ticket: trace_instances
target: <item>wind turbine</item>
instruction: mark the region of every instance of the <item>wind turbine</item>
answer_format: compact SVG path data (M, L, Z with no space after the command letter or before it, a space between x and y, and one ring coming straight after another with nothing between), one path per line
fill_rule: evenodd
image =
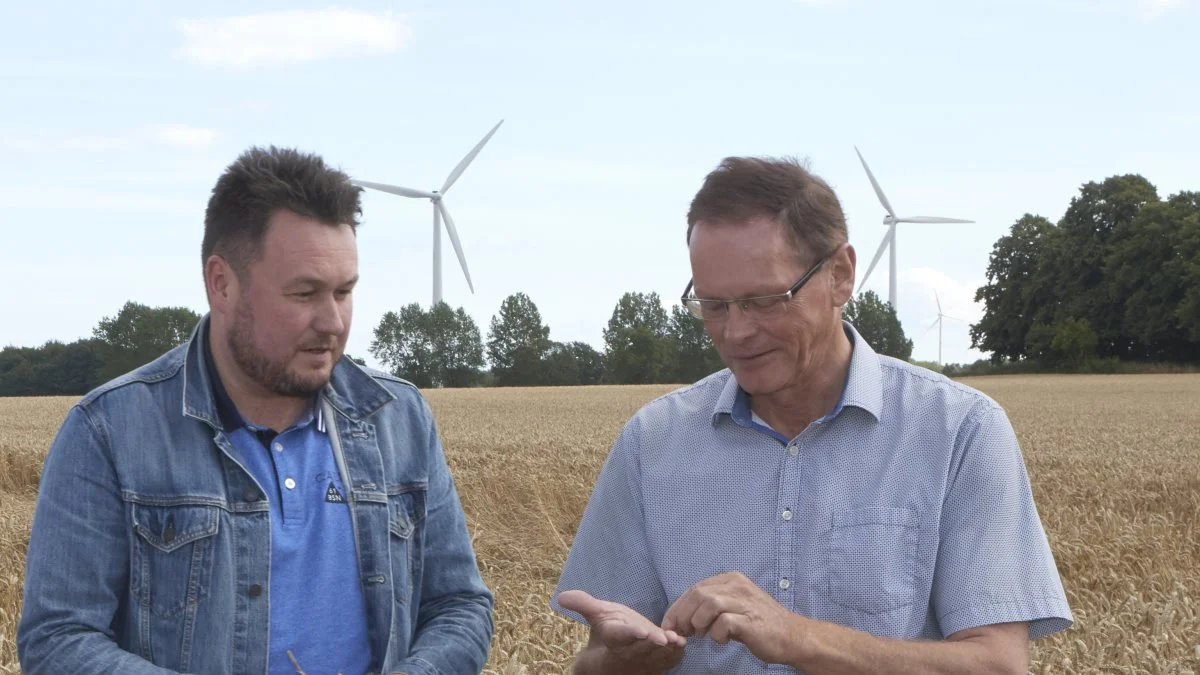
M925 334L935 326L939 328L939 340L938 363L942 366L942 327L944 323L944 319L949 319L957 321L962 321L962 319L945 315L940 304L940 299L934 290L935 300L937 302L938 312L937 319L926 329Z
M441 229L443 221L470 290L474 293L473 283L470 276L462 246L454 222L444 204L444 196L450 188L458 179L504 121L503 118L490 130L458 164L451 172L440 189L430 192L404 187L361 180L351 180L352 184L401 196L430 199L433 206L433 296L433 306L442 301Z
M896 234L897 224L902 222L915 223L971 223L975 221L952 218L925 216L918 216L896 217L895 212L858 149L855 147L856 152L881 203L887 212L882 223L889 228L882 241L860 285L859 292L861 291L874 268L879 261L885 249L889 250L889 295L888 302L897 311L897 289Z

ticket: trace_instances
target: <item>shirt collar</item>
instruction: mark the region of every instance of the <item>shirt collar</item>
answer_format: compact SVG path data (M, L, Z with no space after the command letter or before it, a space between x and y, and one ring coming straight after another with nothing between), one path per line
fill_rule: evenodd
M857 407L871 414L877 421L881 419L883 396L882 370L879 357L849 322L842 320L843 329L850 341L852 351L847 377L838 402L830 412L821 419L834 419L847 406ZM731 372L714 407L713 414L714 424L720 414L728 415L739 425L748 426L752 423L749 396L738 384L735 377Z

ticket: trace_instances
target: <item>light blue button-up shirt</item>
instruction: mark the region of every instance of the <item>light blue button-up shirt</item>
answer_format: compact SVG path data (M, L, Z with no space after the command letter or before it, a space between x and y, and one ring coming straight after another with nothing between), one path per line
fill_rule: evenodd
M789 611L887 637L938 639L968 628L1003 622L1029 621L1032 640L1069 627L1073 620L1034 501L1017 439L1004 411L988 396L935 373L874 352L849 323L843 323L854 347L845 388L835 409L789 440L754 418L747 396L727 369L650 402L633 416L614 443L588 504L551 603L553 609L579 622L583 618L557 604L558 592L579 588L598 598L624 603L659 624L670 605L698 581L729 571L741 571ZM738 642L721 645L708 638L690 638L683 661L672 673L764 673L792 669L763 664Z

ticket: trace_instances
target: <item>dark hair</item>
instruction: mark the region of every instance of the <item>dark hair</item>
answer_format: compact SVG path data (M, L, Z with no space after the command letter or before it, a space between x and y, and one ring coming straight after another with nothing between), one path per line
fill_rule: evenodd
M784 225L788 235L799 255L815 259L828 254L849 239L844 213L836 195L827 183L794 158L727 157L709 174L692 201L687 216L687 241L698 221L735 223L759 216L778 218Z
M261 256L261 247L271 215L279 209L286 209L333 226L348 224L356 233L361 206L359 198L363 188L351 185L348 175L330 167L317 155L271 146L269 148L251 147L230 164L215 184L206 209L204 235L202 245L202 263L215 253L226 259L241 277L251 262Z

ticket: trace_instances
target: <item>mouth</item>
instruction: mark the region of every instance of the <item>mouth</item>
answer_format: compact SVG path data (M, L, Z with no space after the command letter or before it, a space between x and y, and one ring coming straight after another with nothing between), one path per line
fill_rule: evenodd
M745 363L755 363L760 361L772 352L769 350L763 352L752 354L734 356L734 360Z

